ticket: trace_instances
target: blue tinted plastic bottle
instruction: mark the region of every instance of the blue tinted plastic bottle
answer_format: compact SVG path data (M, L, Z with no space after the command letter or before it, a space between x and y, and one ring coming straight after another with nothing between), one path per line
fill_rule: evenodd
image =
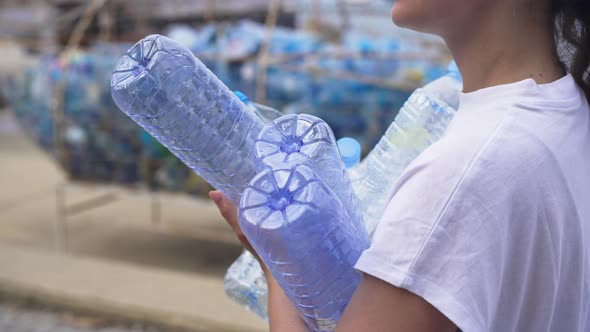
M338 197L311 169L303 165L288 169L276 170L267 169L255 177L244 192L240 204L240 226L253 247L262 259L312 331L332 331L345 309L361 279L360 273L354 269L354 265L369 243L366 233L359 233L357 229L363 229L363 225L350 219Z
M257 157L262 164L272 168L280 167L288 168L298 165L307 165L336 193L351 219L356 223L362 224L363 217L358 200L354 192L344 164L339 152L337 144L331 129L322 119L306 114L298 115L284 115L263 128L255 144L255 152Z
M237 203L244 188L256 173L256 163L253 153L253 144L263 125L262 120L248 110L245 104L232 92L186 48L163 36L152 35L135 44L116 65L111 81L112 95L118 107L211 185L220 190L232 200Z

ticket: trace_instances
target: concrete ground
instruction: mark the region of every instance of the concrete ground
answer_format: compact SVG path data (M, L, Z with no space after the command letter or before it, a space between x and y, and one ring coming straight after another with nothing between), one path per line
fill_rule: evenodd
M113 193L117 199L108 204L67 218L67 229L57 222L56 186L65 182L65 177L53 161L24 136L9 113L1 112L0 117L0 277L0 291L5 291L9 285L17 293L68 305L76 305L92 311L94 302L99 312L125 315L127 309L130 318L138 320L169 320L183 327L207 331L262 331L265 325L261 320L229 301L223 292L223 275L228 266L242 252L239 244L209 201L181 195L165 194L157 196L162 208L162 222L153 225L150 216L151 196L143 192L123 190L115 187L69 184L65 187L67 204L71 205L107 193ZM67 241L67 253L63 248Z
M37 305L30 305L10 302L12 303L0 303L0 331L5 332L53 332L57 331L62 332L163 332L164 330L159 327L136 323L128 324L120 322L110 321L107 319L65 311L57 311L53 309Z

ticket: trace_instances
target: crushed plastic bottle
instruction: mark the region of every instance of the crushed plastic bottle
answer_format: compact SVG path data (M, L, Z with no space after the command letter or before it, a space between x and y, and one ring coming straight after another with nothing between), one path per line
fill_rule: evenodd
M227 295L233 300L247 309L255 313L261 317L267 320L268 304L268 290L266 280L263 272L256 259L249 251L245 250L229 268L224 279L224 289Z

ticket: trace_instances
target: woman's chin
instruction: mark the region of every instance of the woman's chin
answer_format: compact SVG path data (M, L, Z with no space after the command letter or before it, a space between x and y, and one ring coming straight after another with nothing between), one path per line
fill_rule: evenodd
M392 9L391 13L391 17L394 24L400 27L411 29L417 31L424 32L428 32L432 33L426 24L429 20L425 15L421 15L420 11L411 10L411 8L407 8L403 5L403 1L395 3Z
M398 3L396 2L393 6L391 10L391 18L393 23L397 25L400 25L399 20L399 16Z
M412 25L412 15L410 15L404 6L402 2L396 2L392 8L391 12L391 16L393 23L400 27L413 28Z

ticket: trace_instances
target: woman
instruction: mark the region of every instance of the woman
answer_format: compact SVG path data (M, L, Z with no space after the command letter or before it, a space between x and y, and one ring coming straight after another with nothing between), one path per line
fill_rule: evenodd
M587 100L590 96L590 0L396 0L391 13L397 25L443 36L465 78L460 108L443 138L425 151L405 171L392 190L390 203L377 230L371 247L363 253L356 266L365 276L339 323L337 331L462 331L466 332L499 331L539 332L544 331L590 331L590 112ZM270 331L306 331L305 326L270 273L266 273L269 287ZM218 192L211 192L211 197L245 245L251 249L239 229L235 207Z

